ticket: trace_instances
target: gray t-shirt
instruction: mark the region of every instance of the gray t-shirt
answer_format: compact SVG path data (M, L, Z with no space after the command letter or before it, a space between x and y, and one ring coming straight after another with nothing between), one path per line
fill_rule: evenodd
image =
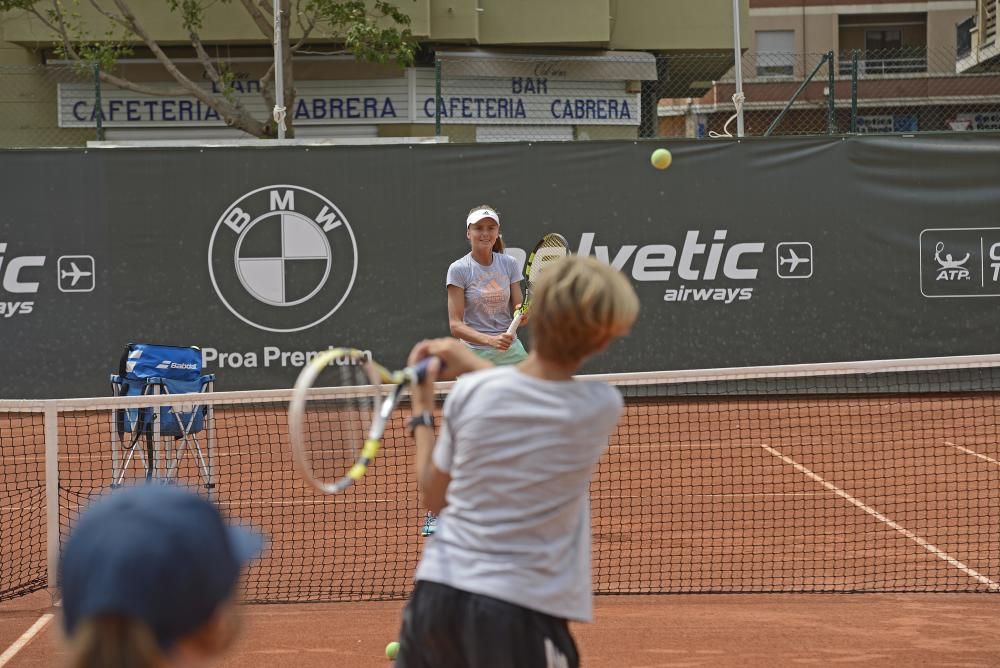
M592 618L591 549L589 487L591 475L623 410L623 399L614 387L595 381L547 381L525 375L514 367L500 367L465 375L458 380L444 404L444 418L432 458L436 468L451 475L446 507L439 516L436 534L427 541L415 578L444 584L466 591L492 597L561 618L588 621Z
M453 285L463 289L465 297L464 323L482 334L495 335L505 332L512 321L510 302L510 286L522 280L517 261L512 257L505 254L494 252L490 266L483 266L473 259L470 253L452 263L449 267L445 285ZM469 342L472 347L489 347Z

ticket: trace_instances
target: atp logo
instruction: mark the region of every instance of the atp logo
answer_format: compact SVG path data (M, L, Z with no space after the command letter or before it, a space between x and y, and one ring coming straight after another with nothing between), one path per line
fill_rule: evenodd
M945 248L944 243L939 241L935 247L934 258L938 265L938 269L936 279L938 281L970 280L971 276L970 272L966 265L971 257L971 253L967 251L962 259L955 259L951 253L945 253L943 258L942 253Z
M214 228L208 250L209 271L214 289L222 302L237 318L261 330L286 333L308 329L326 320L342 305L352 289L357 271L357 246L353 232L345 216L329 199L310 189L291 185L273 185L257 189L242 196L223 212Z

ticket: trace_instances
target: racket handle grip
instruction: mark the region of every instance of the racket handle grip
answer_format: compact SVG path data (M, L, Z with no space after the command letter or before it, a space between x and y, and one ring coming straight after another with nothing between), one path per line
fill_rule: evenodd
M432 356L429 356L418 361L412 368L415 378L418 383L423 381L426 376L429 365L433 359L438 359L440 363L439 372L445 368L444 361Z
M515 334L518 327L522 318L523 312L519 309L518 309L512 320L512 321L507 331L508 334Z

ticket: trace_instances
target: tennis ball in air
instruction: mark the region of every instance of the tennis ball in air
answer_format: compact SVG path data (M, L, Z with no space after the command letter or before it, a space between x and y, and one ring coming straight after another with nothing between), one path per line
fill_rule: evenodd
M651 156L651 162L654 167L658 169L663 170L669 167L672 161L672 156L669 150L662 148L654 150Z
M393 661L396 657L400 648L400 644L396 641L391 641L393 642L388 643L385 649L386 658Z

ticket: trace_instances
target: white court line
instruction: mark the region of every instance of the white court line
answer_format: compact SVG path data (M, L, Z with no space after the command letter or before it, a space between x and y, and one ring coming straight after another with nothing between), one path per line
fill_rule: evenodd
M861 510L886 524L907 538L916 543L935 556L945 561L978 582L987 585L991 591L1000 591L1000 584L966 565L871 507L824 479L796 461L765 444L760 444L763 449L791 466L804 475L825 487Z
M626 495L612 494L601 496L591 496L591 500L641 499L678 497L693 498L733 498L738 499L755 498L822 496L824 492L817 491L815 492L783 492L761 493L685 493L681 492L656 495Z
M651 443L619 443L610 445L608 450L617 448L624 449L634 449L645 448L658 450L668 450L711 448L721 449L728 448L739 448L755 445L751 442L745 443L670 443L666 444L650 442Z
M997 460L964 447L948 441L944 441L945 445L947 445L957 449L965 453L976 457L1000 467L1000 461Z
M103 461L109 459L105 453L93 453L91 454L63 454L58 457L59 462L70 463L88 461ZM44 454L36 455L11 455L0 457L0 464L8 464L44 462L45 458ZM260 452L242 451L227 451L223 452L216 452L214 456L221 457L235 457L243 459L249 457L261 454Z
M0 656L0 668L5 665L29 643L51 620L55 616L51 613L44 614L8 648Z

